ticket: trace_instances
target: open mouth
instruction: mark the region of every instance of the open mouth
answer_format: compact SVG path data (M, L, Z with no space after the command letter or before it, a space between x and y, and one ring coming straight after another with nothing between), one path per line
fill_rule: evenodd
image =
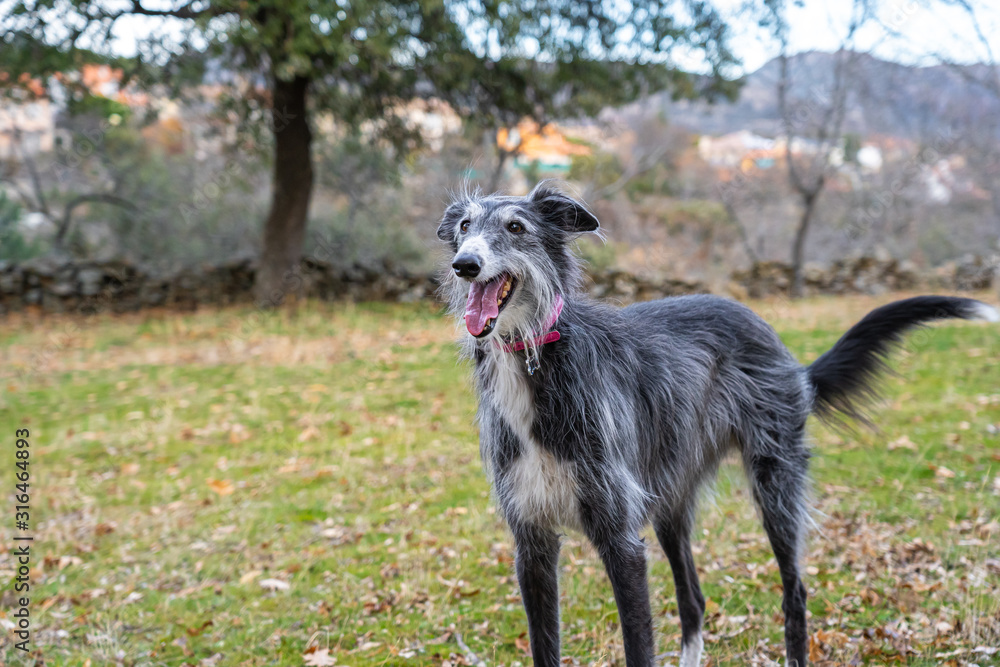
M471 282L465 315L466 325L469 333L478 338L490 335L495 325L499 314L509 301L515 289L517 282L515 278L504 273L487 282Z

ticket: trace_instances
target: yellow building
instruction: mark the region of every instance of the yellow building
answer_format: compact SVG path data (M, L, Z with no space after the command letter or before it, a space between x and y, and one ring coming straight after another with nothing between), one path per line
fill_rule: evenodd
M515 129L501 128L497 133L497 144L500 149L508 151L517 151L515 165L522 168L537 164L542 171L568 171L572 157L576 155L589 155L592 151L588 146L570 141L562 133L557 126L551 123L541 128L533 120L522 120Z

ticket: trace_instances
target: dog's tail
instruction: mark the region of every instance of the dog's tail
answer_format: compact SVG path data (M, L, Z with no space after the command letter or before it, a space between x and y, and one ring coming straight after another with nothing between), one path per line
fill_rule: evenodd
M808 377L815 391L814 411L822 417L832 417L836 413L865 420L857 400L872 397L875 393L875 381L879 373L886 369L886 359L893 346L901 341L905 332L933 320L955 318L1000 321L1000 312L992 306L973 299L941 296L919 296L894 302L873 310L843 335L837 343L807 368Z

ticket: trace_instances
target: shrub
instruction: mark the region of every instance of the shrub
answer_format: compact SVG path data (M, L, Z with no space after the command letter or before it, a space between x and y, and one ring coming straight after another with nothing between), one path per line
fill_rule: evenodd
M22 216L22 211L20 206L9 198L5 192L0 191L0 260L22 261L40 255L43 250L43 244L37 239L28 240L20 230L19 226Z
M386 203L360 210L352 217L344 210L334 211L329 215L311 220L305 243L304 256L328 263L337 268L344 269L357 265L378 269L385 267L421 271L429 268L430 254L411 225L401 223L405 218L403 211L397 203L390 200Z
M578 239L575 248L577 255L586 262L589 270L595 273L600 273L613 267L617 258L618 251L616 245L589 236Z
M610 153L596 152L588 155L576 155L571 158L571 164L567 176L568 180L591 184L596 188L604 187L613 183L623 175L623 168L618 157Z

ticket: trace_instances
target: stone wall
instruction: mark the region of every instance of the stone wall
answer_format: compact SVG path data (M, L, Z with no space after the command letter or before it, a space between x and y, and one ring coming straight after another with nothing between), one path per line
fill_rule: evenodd
M250 302L255 269L254 260L246 259L190 268L163 275L123 261L98 262L43 258L18 264L0 262L0 313L35 307L47 312L121 312L153 307L192 309L200 305L225 305ZM871 293L927 287L958 290L986 289L996 280L1000 257L969 257L921 276L913 265L888 258L864 257L840 260L827 267L806 266L805 278L808 292L830 294ZM343 271L313 260L304 260L298 277L306 296L325 300L386 301L406 302L432 298L438 285L435 276L415 274L383 267L360 267ZM647 278L615 269L590 274L589 290L593 297L626 303L675 295L710 291L704 283L676 278ZM791 280L791 267L778 262L761 262L746 270L734 272L728 291L732 296L756 298L787 293Z
M908 262L899 262L893 259L881 260L870 256L839 260L826 267L810 264L803 268L805 291L810 294L876 293L888 291L909 290L918 287L921 281L916 268ZM750 297L757 298L775 294L788 294L793 280L792 266L784 263L770 261L757 263L747 270L734 272L732 280L744 288Z
M987 257L970 255L927 272L920 272L914 263L885 256L863 256L838 260L825 267L809 263L803 268L806 294L877 294L885 292L926 288L961 291L985 290L995 286L1000 287L1000 254ZM758 262L748 269L735 271L731 276L736 290L753 298L788 294L792 283L792 266L781 262Z
M192 309L200 305L225 305L251 302L256 267L254 260L246 259L188 268L170 273L156 273L127 262L118 261L96 262L42 258L17 265L0 262L0 313L36 305L46 312L122 312L154 307ZM436 286L433 276L411 275L397 271L380 271L358 268L347 271L335 271L328 266L305 260L295 281L300 281L307 296L325 299L380 300L412 301L432 296Z

